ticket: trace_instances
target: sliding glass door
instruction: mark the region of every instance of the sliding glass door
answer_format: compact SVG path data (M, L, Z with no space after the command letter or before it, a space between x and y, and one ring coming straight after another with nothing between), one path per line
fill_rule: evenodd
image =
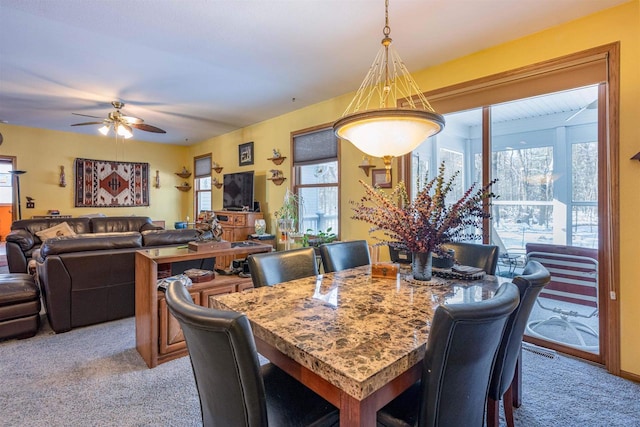
M447 173L460 172L456 186L461 192L474 182L481 183L494 178L499 179L492 189L499 197L493 201L490 230L485 230L486 242L500 246L500 255L497 274L506 280L522 273L527 260L537 260L551 271L552 281L538 299L528 323L526 334L527 340L600 362L601 320L598 297L598 261L600 234L598 188L598 161L600 157L598 138L598 84L584 87L506 102L475 109L445 114L446 127L443 132L431 138L412 153L410 167L412 195L416 193L425 180L434 177L440 163L444 161ZM483 165L488 165L489 171L483 175ZM489 156L488 163L482 156Z
M535 260L541 263L551 272L552 280L540 295L529 320L526 335L549 346L558 346L599 355L598 265L599 233L598 208L598 86L596 85L491 106L491 132L492 176L499 178L495 191L501 197L494 203L492 225L493 240L501 243L501 251L509 255L501 259L500 274L506 276L520 274L526 260Z

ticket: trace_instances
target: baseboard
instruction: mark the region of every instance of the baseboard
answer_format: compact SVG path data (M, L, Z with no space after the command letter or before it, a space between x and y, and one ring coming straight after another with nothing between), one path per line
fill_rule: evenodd
M637 383L640 383L640 375L621 370L620 373L620 377L621 377L628 380L633 381Z

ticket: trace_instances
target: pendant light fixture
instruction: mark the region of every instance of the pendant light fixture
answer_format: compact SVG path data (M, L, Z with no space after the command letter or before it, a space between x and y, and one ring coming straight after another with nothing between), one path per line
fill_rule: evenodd
M387 181L390 181L391 158L411 152L429 137L438 133L445 127L445 121L443 116L435 112L411 76L405 65L391 44L388 10L389 1L385 0L385 24L383 32L382 46L359 89L341 118L336 121L333 126L336 135L354 144L359 150L371 156L382 158L385 164ZM403 106L396 106L400 100Z

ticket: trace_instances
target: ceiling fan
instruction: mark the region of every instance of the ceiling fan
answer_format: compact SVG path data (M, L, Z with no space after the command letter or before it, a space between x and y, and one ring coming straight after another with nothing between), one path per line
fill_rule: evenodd
M598 99L596 98L595 100L584 106L574 113L569 117L564 121L567 122L571 120L587 109L596 109L598 106Z
M133 136L132 129L133 128L149 132L160 133L166 133L166 131L157 127L151 125L145 124L143 119L131 116L124 115L121 111L125 104L118 101L110 102L115 109L115 111L109 113L107 117L99 121L86 122L73 124L70 126L77 126L101 124L104 125L98 129L103 135L107 135L110 129L113 128L114 132L118 135L128 139ZM100 117L90 115L75 113L71 113L75 115L95 118L100 120Z

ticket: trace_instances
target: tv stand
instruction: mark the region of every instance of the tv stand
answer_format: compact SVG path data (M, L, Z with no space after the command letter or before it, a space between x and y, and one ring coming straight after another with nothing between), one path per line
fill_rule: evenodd
M247 241L250 234L255 234L255 220L264 218L263 213L257 212L233 211L225 210L215 212L217 219L223 230L222 239L231 242ZM224 270L229 269L233 259L237 258L233 255L221 256L216 257L215 268Z

